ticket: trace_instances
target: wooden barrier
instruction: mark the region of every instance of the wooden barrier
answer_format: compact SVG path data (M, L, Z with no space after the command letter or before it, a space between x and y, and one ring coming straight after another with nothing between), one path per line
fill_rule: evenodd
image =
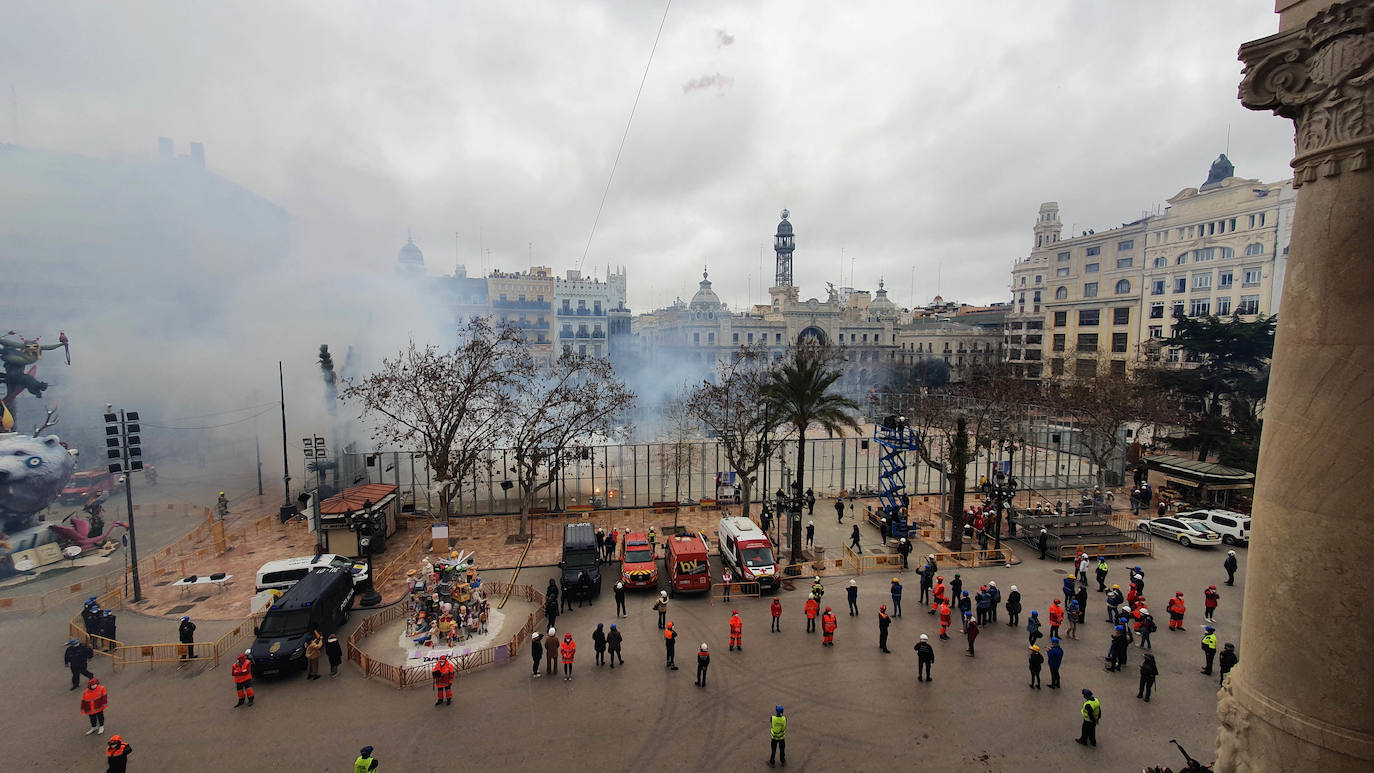
M1011 562L1013 554L1010 548L1002 548L1000 549L974 550L934 553L937 563L943 564L950 563L963 567L974 567L994 565L1004 565Z
M735 597L756 598L761 597L761 587L759 582L733 582L729 583L713 583L710 588L710 602L713 606L718 598L725 602Z
M1090 544L1065 544L1058 547L1058 560L1068 560L1076 557L1079 552L1085 552L1093 556L1115 557L1134 556L1143 556L1153 557L1154 551L1153 541L1136 541L1132 542Z

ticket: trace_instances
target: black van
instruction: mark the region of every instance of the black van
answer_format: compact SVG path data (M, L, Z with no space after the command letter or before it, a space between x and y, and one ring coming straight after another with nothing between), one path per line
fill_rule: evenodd
M316 630L326 637L344 625L348 619L354 600L353 578L348 570L332 567L318 567L310 571L271 606L255 631L256 637L249 650L254 676L283 675L305 667L305 648Z
M579 574L585 572L590 580L593 596L599 596L602 584L597 547L593 525L587 521L565 525L564 529L562 561L560 561L562 593L576 592Z

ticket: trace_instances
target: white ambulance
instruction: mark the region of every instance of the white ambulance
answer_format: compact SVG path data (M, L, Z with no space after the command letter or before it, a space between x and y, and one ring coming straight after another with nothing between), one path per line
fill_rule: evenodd
M780 577L771 542L757 524L743 516L726 516L720 519L718 527L719 550L723 563L733 569L736 582L758 582L761 589L773 590L777 588Z

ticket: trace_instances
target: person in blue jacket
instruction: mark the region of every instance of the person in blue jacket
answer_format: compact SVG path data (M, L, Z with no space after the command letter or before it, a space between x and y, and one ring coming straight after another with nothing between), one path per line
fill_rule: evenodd
M849 615L854 616L859 614L857 602L858 589L856 580L851 579L846 587L847 598L849 609Z
M1029 645L1034 646L1037 639L1042 638L1041 627L1041 621L1038 615L1038 611L1031 611L1026 627L1028 633Z
M903 588L898 578L894 577L891 582L890 589L890 593L894 610L894 616L900 618L901 616L901 603Z
M962 591L961 595L957 597L958 601L958 609L962 619L961 624L971 617L972 606L972 602L968 591ZM962 626L961 631L966 630Z
M979 625L986 625L988 613L991 603L990 595L988 594L986 586L981 586L976 596L975 602L977 621Z
M1051 680L1050 689L1058 689L1060 686L1060 675L1059 673L1064 654L1059 637L1051 637L1051 646L1046 654L1046 661L1050 670Z

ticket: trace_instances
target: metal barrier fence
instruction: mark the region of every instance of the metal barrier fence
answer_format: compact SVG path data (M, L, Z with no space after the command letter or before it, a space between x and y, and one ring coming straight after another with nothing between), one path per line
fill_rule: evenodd
M728 601L734 597L757 598L761 596L761 587L759 582L733 582L729 583L713 583L710 588L710 602L713 606L717 599Z
M363 620L347 640L346 657L362 669L366 677L377 677L393 683L400 689L430 683L432 670L429 665L399 666L382 662L368 655L358 644L382 626L405 616L407 611L404 604L394 604ZM482 585L492 596L505 594L513 595L535 605L535 609L527 618L523 626L506 642L472 652L450 656L459 674L468 673L492 664L507 662L517 655L523 642L527 641L537 626L542 615L545 598L543 593L529 585L509 585L497 582L487 582Z
M1154 546L1152 540L1139 540L1130 542L1086 544L1065 544L1058 546L1058 560L1066 560L1075 558L1080 551L1085 552L1093 556L1116 557L1133 556L1143 556L1154 557Z
M944 564L952 564L963 567L1000 566L1011 562L1013 554L1010 548L1001 548L999 549L974 550L934 553L937 563Z

